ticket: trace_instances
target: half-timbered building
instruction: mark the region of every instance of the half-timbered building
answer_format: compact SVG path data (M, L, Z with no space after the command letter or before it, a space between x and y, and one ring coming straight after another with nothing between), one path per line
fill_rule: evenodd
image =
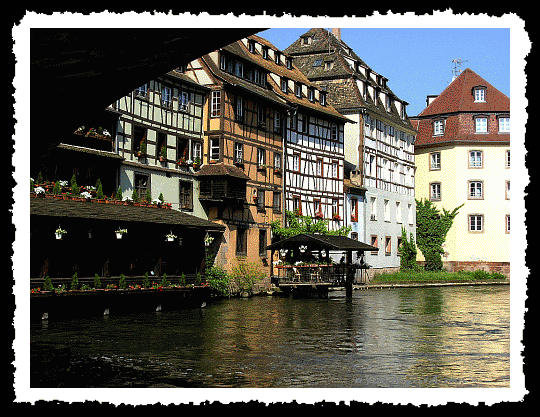
M284 51L294 59L294 63L316 87L326 92L328 102L351 122L346 124L344 130L345 177L348 181L346 224L353 226L353 236L375 247L384 248L384 251L366 253L366 260L372 267L370 274L382 269L399 267L400 263L398 251L402 227L409 233L415 233L414 166L414 142L416 133L407 117L406 108L407 102L397 97L389 87L387 78L371 69L341 38L340 28L333 33L324 29L313 28L302 35ZM364 210L357 210L357 204L364 204ZM361 219L356 213L365 213Z

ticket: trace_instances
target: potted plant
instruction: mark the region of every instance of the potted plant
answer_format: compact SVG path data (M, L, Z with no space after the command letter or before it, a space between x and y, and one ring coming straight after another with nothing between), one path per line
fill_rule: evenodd
M147 149L146 139L144 138L143 138L140 143L139 149L136 156L143 157L146 155Z
M210 246L210 245L213 241L215 238L207 234L206 235L204 239L204 243L206 247Z
M132 197L128 196L124 196L122 200L123 200L123 204L126 205L131 205L133 204L133 200Z
M201 159L198 157L196 157L193 162L193 168L197 169L201 166L202 162L201 164Z
M178 237L172 233L172 230L170 233L166 235L166 238L168 242L170 242L174 241L175 237L176 238Z
M60 225L56 230L55 233L56 239L58 240L62 240L64 234L68 233L67 232L66 230L61 229Z
M357 222L358 220L356 216L357 215L351 214L351 222Z
M332 218L335 221L341 221L341 216L337 213L335 213Z
M167 159L167 150L165 145L162 145L161 149L160 150L160 155L159 159L161 162L165 162Z
M321 211L317 211L319 212L315 213L315 218L318 219L323 219L323 213Z
M118 239L122 239L123 235L123 234L127 233L127 229L119 229L115 231L116 235L117 240Z
M74 133L74 134L83 135L84 135L85 126L84 128L84 126L80 126Z

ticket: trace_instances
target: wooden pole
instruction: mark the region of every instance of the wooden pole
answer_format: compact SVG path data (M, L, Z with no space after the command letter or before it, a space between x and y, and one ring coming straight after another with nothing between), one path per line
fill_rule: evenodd
M346 282L345 286L346 292L346 297L352 297L352 289L354 277L354 275L352 267L352 250L348 250L347 252L346 261Z

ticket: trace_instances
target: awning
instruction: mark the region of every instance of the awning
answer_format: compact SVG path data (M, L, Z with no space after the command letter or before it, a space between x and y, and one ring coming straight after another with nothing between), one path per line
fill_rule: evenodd
M152 223L184 226L188 228L195 228L208 231L223 232L226 226L206 220L177 210L149 207L141 207L130 205L108 204L94 202L65 200L34 197L30 199L30 214L40 216L77 218L103 220L116 220L124 222L131 222Z
M344 236L331 235L311 234L302 233L276 242L266 247L267 250L273 250L297 248L300 246L306 246L312 250L317 250L342 251L346 250L359 251L378 251L378 248L348 237Z

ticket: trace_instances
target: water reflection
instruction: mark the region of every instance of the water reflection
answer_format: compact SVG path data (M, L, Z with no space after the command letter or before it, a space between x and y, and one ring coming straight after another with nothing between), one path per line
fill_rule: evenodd
M265 297L224 300L199 309L171 312L59 322L49 322L47 327L33 326L31 332L35 366L31 366L33 386L104 386L267 387L509 387L509 287L443 287L437 288L412 288L358 291L350 299L339 291L326 300ZM68 362L42 368L39 359L45 356L43 346L47 349L69 349Z

